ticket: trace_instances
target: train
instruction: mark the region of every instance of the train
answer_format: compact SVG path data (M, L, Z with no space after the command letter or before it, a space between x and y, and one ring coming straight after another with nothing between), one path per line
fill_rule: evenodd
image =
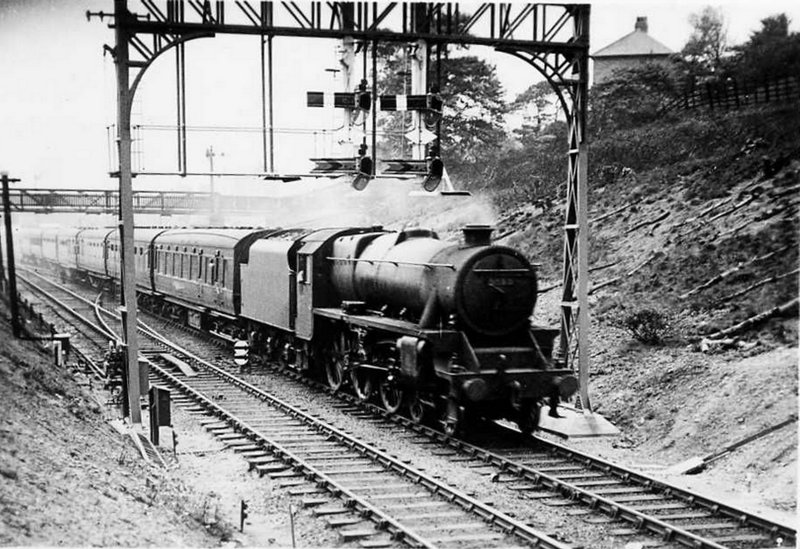
M538 294L536 268L516 249L491 243L491 226L467 225L458 242L442 241L434 231L418 228L395 231L376 226L309 229L294 228L134 228L134 258L138 306L232 341L247 339L251 355L278 362L327 383L334 391L350 391L363 401L375 401L391 413L401 413L420 423L438 424L449 436L467 431L476 419L505 419L515 422L524 435L538 428L542 406L574 395L578 384L572 370L555 366L551 356L558 330L530 323ZM68 228L25 228L18 233L21 260L55 269L62 277L79 280L99 287L120 282L120 240L117 228Z

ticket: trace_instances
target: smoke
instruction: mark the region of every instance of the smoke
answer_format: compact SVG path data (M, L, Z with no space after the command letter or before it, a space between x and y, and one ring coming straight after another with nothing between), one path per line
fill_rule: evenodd
M385 228L398 230L414 227L429 228L439 233L441 238L456 237L465 224L495 224L498 214L489 200L482 196L444 196L437 193L428 193L421 190L418 183L407 180L377 179L370 182L364 191L355 191L345 179L303 194L275 199L276 207L263 217L259 224L267 226L300 227L311 228L357 226L381 226Z

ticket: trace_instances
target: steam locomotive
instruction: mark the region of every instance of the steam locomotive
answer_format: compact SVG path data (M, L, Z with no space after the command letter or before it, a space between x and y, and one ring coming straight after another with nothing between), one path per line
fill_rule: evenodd
M378 399L388 411L404 413L416 422L439 421L448 435L464 430L472 417L505 418L516 421L523 433L530 433L538 426L541 404L546 399L569 398L578 387L571 370L554 368L550 359L557 330L531 325L529 319L537 298L537 272L518 250L490 244L491 227L474 225L465 227L461 243L442 242L433 231L422 229L388 231L378 227L313 229L166 229L136 228L134 235L134 257L139 305L231 340L247 338L252 354L280 362L326 381L333 390L351 390L362 400ZM23 230L20 245L23 258L49 264L65 276L100 285L119 280L120 239L117 229L58 229Z

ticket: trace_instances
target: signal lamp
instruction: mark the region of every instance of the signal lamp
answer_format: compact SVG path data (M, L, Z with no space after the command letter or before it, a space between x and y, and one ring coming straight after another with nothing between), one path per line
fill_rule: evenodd
M440 184L444 171L443 161L438 157L434 157L428 161L428 170L422 184L425 191L432 192L436 190Z
M352 182L352 187L359 192L365 189L373 175L373 161L371 157L367 156L363 156L358 159L358 170Z

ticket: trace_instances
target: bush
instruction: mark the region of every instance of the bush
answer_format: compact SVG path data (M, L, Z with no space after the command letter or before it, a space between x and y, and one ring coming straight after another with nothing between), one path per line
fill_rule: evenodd
M638 310L624 314L618 322L619 326L629 331L636 340L646 344L654 345L663 343L664 339L673 333L673 323L671 315L666 312L650 308L643 308Z

